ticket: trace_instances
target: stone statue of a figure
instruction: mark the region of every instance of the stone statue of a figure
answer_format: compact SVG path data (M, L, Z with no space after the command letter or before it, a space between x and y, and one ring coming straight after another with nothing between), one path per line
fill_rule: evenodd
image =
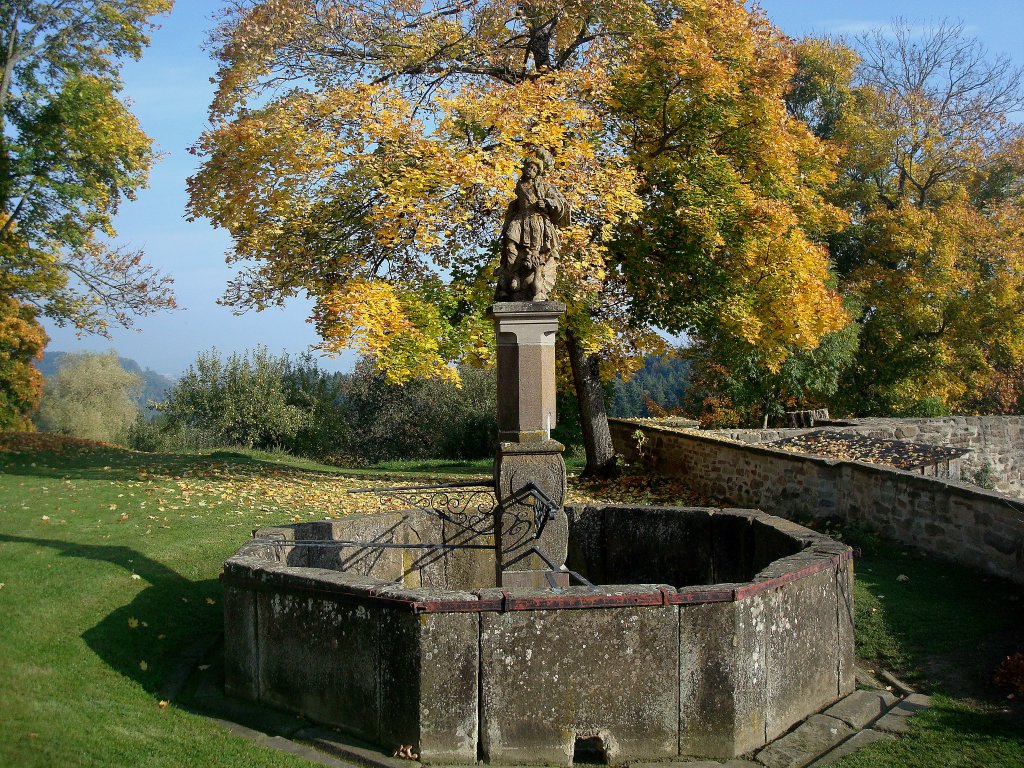
M544 151L539 157L530 157L524 161L522 174L516 186L516 195L506 211L502 235L502 250L500 264L496 271L497 281L495 301L547 301L555 282L560 240L558 226L568 223L570 210L564 196L552 185L542 178L553 157Z

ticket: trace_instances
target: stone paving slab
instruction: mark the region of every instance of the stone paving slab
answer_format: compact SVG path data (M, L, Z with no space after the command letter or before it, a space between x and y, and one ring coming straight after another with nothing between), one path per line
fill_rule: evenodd
M887 691L878 691L858 690L847 696L829 708L825 710L824 714L843 721L855 729L863 728L889 710L898 700L896 696Z
M887 732L900 734L908 732L910 728L907 715L901 715L892 713L888 713L872 725L874 729Z
M307 745L298 743L279 736L273 736L261 741L266 746L305 759L313 763L331 768L351 768L350 764Z
M804 768L821 755L850 736L853 731L846 723L835 718L819 714L811 717L794 730L767 746L757 753L757 760L769 768Z
M891 714L908 717L922 710L931 708L931 698L925 695L915 693L908 696L901 701L891 710Z
M872 671L857 665L855 668L855 680L856 684L859 688L872 689L882 689L886 686L876 677Z
M850 738L811 764L810 768L819 768L830 765L870 744L880 740L888 740L894 737L890 734L881 732L871 729L867 729L856 733Z
M235 736L249 740L272 749L303 758L315 764L331 768L352 768L350 763L339 760L332 756L318 751L307 745L299 744L281 736L272 736L228 720L217 718L209 718L212 722L216 723Z
M880 675L884 681L896 688L902 695L912 695L916 692L908 685L891 673L885 670L880 671Z

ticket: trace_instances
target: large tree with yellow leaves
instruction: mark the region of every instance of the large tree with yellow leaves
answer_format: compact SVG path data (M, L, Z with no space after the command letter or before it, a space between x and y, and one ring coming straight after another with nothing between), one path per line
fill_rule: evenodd
M860 327L859 348L835 401L844 411L867 415L931 415L989 407L979 395L1015 373L1024 360L1024 125L1014 117L1024 106L1024 69L1004 56L993 56L959 24L942 23L923 29L898 20L890 28L872 30L856 40L854 50L837 41L809 40L800 45L801 69L789 102L824 137L845 147L841 173L830 198L849 211L852 224L832 238L831 249L842 289L856 308Z
M605 471L613 462L600 377L630 373L662 343L654 328L680 332L723 328L761 347L776 366L793 346L809 348L846 320L838 298L828 287L827 253L817 240L840 224L841 212L823 202L819 191L831 178L834 157L785 108L782 97L793 70L790 44L764 17L735 0L459 0L442 4L400 0L239 0L226 12L212 38L219 68L210 126L195 147L204 164L190 182L191 212L231 231L239 274L228 288L225 301L239 308L262 308L303 293L315 299L314 319L327 351L357 346L394 382L418 375L455 377L454 362L486 363L492 356L492 333L483 310L491 302L501 222L524 157L543 148L556 158L548 176L573 206L572 224L564 228L558 280L552 297L567 304L563 342L581 405L590 471Z

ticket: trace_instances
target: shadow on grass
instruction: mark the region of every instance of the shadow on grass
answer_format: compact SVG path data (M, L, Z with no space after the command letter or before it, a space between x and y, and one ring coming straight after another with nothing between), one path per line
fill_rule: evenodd
M939 700L934 708L925 715L921 723L922 729L941 729L957 734L959 738L982 741L986 740L1014 745L1017 750L1024 744L1024 732L1021 728L1021 721L1019 713L1008 711L993 712L973 710L951 701ZM1020 758L1019 751L1014 753Z
M1006 692L992 682L997 668L1007 655L1024 650L1024 588L1007 580L954 564L923 556L908 547L887 541L870 532L852 528L838 531L841 539L862 549L863 555L856 560L858 654L911 679L920 688L991 703L1005 702ZM1009 702L1011 709L1020 709L1015 702Z
M284 461L253 456L234 450L216 450L207 454L146 453L114 448L57 452L0 452L0 473L29 477L83 480L133 481L153 479L176 479L200 476L208 479L224 472L235 478L264 477L269 474L327 477L421 479L425 476L439 476L486 475L490 473L489 460L472 462L446 461L394 462L363 468L310 466L316 462L297 458Z
M198 476L208 478L224 473L236 477L264 477L269 473L329 477L366 474L373 474L363 471L307 467L252 457L245 454L229 451L216 451L210 454L141 453L125 450L108 449L74 455L50 453L40 454L26 454L0 453L0 473L30 477L83 480L135 481L153 479L178 479Z
M137 682L150 692L157 693L185 650L199 639L222 632L221 587L217 579L191 581L161 563L125 546L85 544L33 537L24 537L0 534L0 542L47 547L58 551L64 556L112 564L124 569L127 580L138 576L139 582L148 584L128 603L115 609L81 635L89 648L113 670Z

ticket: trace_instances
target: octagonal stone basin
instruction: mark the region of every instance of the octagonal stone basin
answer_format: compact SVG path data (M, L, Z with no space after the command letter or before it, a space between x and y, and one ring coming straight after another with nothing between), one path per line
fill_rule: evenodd
M391 750L409 744L424 763L571 764L585 749L611 764L689 756L729 758L754 750L854 688L852 562L849 547L790 522L758 511L617 506L569 507L569 566L597 585L558 590L496 589L492 532L480 521L456 526L416 510L260 529L224 566L226 688L230 694L295 711Z

